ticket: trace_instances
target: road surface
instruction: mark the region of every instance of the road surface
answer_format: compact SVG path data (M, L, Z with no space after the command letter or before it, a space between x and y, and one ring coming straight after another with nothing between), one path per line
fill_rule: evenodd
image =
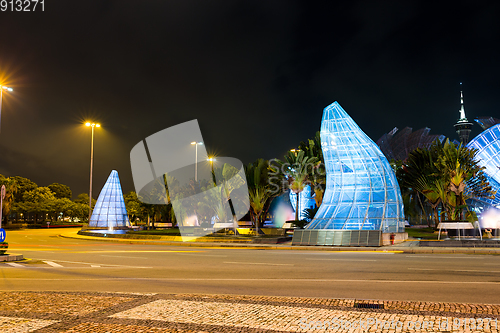
M198 248L178 246L144 245L70 239L58 237L65 229L7 231L10 252L23 254L28 261L16 263L0 263L0 291L72 291L188 293L343 298L413 301L480 303L500 304L500 257L491 255L439 254L406 254L363 252L342 252L208 248Z

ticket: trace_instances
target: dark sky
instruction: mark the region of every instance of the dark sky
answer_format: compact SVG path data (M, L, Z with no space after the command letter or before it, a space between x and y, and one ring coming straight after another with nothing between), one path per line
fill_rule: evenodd
M19 175L32 179L41 187L56 182L68 184L76 195L88 191L90 150L90 131L82 122L92 119L102 124L95 137L94 193L98 193L112 169L118 170L124 192L133 190L129 156L131 148L142 139L160 130L193 119L198 119L208 152L238 158L246 164L260 157L268 159L278 157L319 130L323 108L336 100L374 141L394 127L431 127L431 133L457 138L452 127L459 115L459 82L463 82L466 112L469 119L484 115L500 117L497 107L500 85L500 2L457 1L442 5L411 1L285 1L95 0L76 1L45 0L45 12L0 12L0 79L16 91L4 96L0 142L0 173L8 176ZM476 124L474 134L480 133Z

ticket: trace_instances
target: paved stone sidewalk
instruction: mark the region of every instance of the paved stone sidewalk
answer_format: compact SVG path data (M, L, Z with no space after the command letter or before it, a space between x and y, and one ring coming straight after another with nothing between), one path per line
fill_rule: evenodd
M391 301L250 296L173 294L100 293L30 292L0 292L0 332L22 333L27 332L101 333L108 332L118 333L205 332L410 332L499 332L500 305Z

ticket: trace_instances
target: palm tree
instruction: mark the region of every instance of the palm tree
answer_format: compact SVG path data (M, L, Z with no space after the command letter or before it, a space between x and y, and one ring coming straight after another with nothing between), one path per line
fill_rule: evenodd
M488 182L478 162L475 158L477 151L461 145L457 147L447 139L444 143L436 140L429 149L417 149L410 153L408 158L403 166L403 186L414 189L424 195L434 212L434 221L436 226L439 221L438 208L441 203L446 213L447 220L463 220L464 209L467 208L466 200L472 198L490 198L495 194Z
M250 214L254 223L257 232L263 216L265 216L273 199L281 194L281 191L273 191L272 189L273 185L269 176L270 166L269 161L261 159L259 159L253 163L248 164L245 168L249 193L250 207Z
M326 170L321 145L321 141L320 132L318 131L313 139L309 139L307 143L303 142L299 143L299 149L305 152L308 157L316 157L320 163L317 164L311 171L309 178L312 189L316 195L314 197L317 208L321 205L326 185Z
M307 156L303 150L293 152L289 152L285 157L285 161L278 160L276 161L288 184L289 189L296 194L297 200L296 198L295 220L298 221L299 213L299 195L307 185L311 183L310 178L313 169L318 167L319 161L318 157L312 156Z
M6 189L5 194L5 196L3 200L3 207L2 214L6 217L4 221L7 221L12 207L15 195L17 193L18 189L17 183L15 179L9 178L5 178L4 176L0 175L0 187L4 184Z
M435 145L435 148L438 152L438 157L435 164L441 176L442 184L440 191L442 199L444 205L449 219L455 221L464 219L464 211L467 207L466 200L473 198L493 198L496 192L492 190L492 188L483 172L484 167L481 167L476 157L478 151L461 145L457 147L448 140L442 145Z

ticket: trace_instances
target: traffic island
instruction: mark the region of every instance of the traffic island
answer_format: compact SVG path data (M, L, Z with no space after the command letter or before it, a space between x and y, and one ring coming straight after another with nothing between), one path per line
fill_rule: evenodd
M0 257L0 262L7 262L23 260L24 258L22 254L1 254Z

